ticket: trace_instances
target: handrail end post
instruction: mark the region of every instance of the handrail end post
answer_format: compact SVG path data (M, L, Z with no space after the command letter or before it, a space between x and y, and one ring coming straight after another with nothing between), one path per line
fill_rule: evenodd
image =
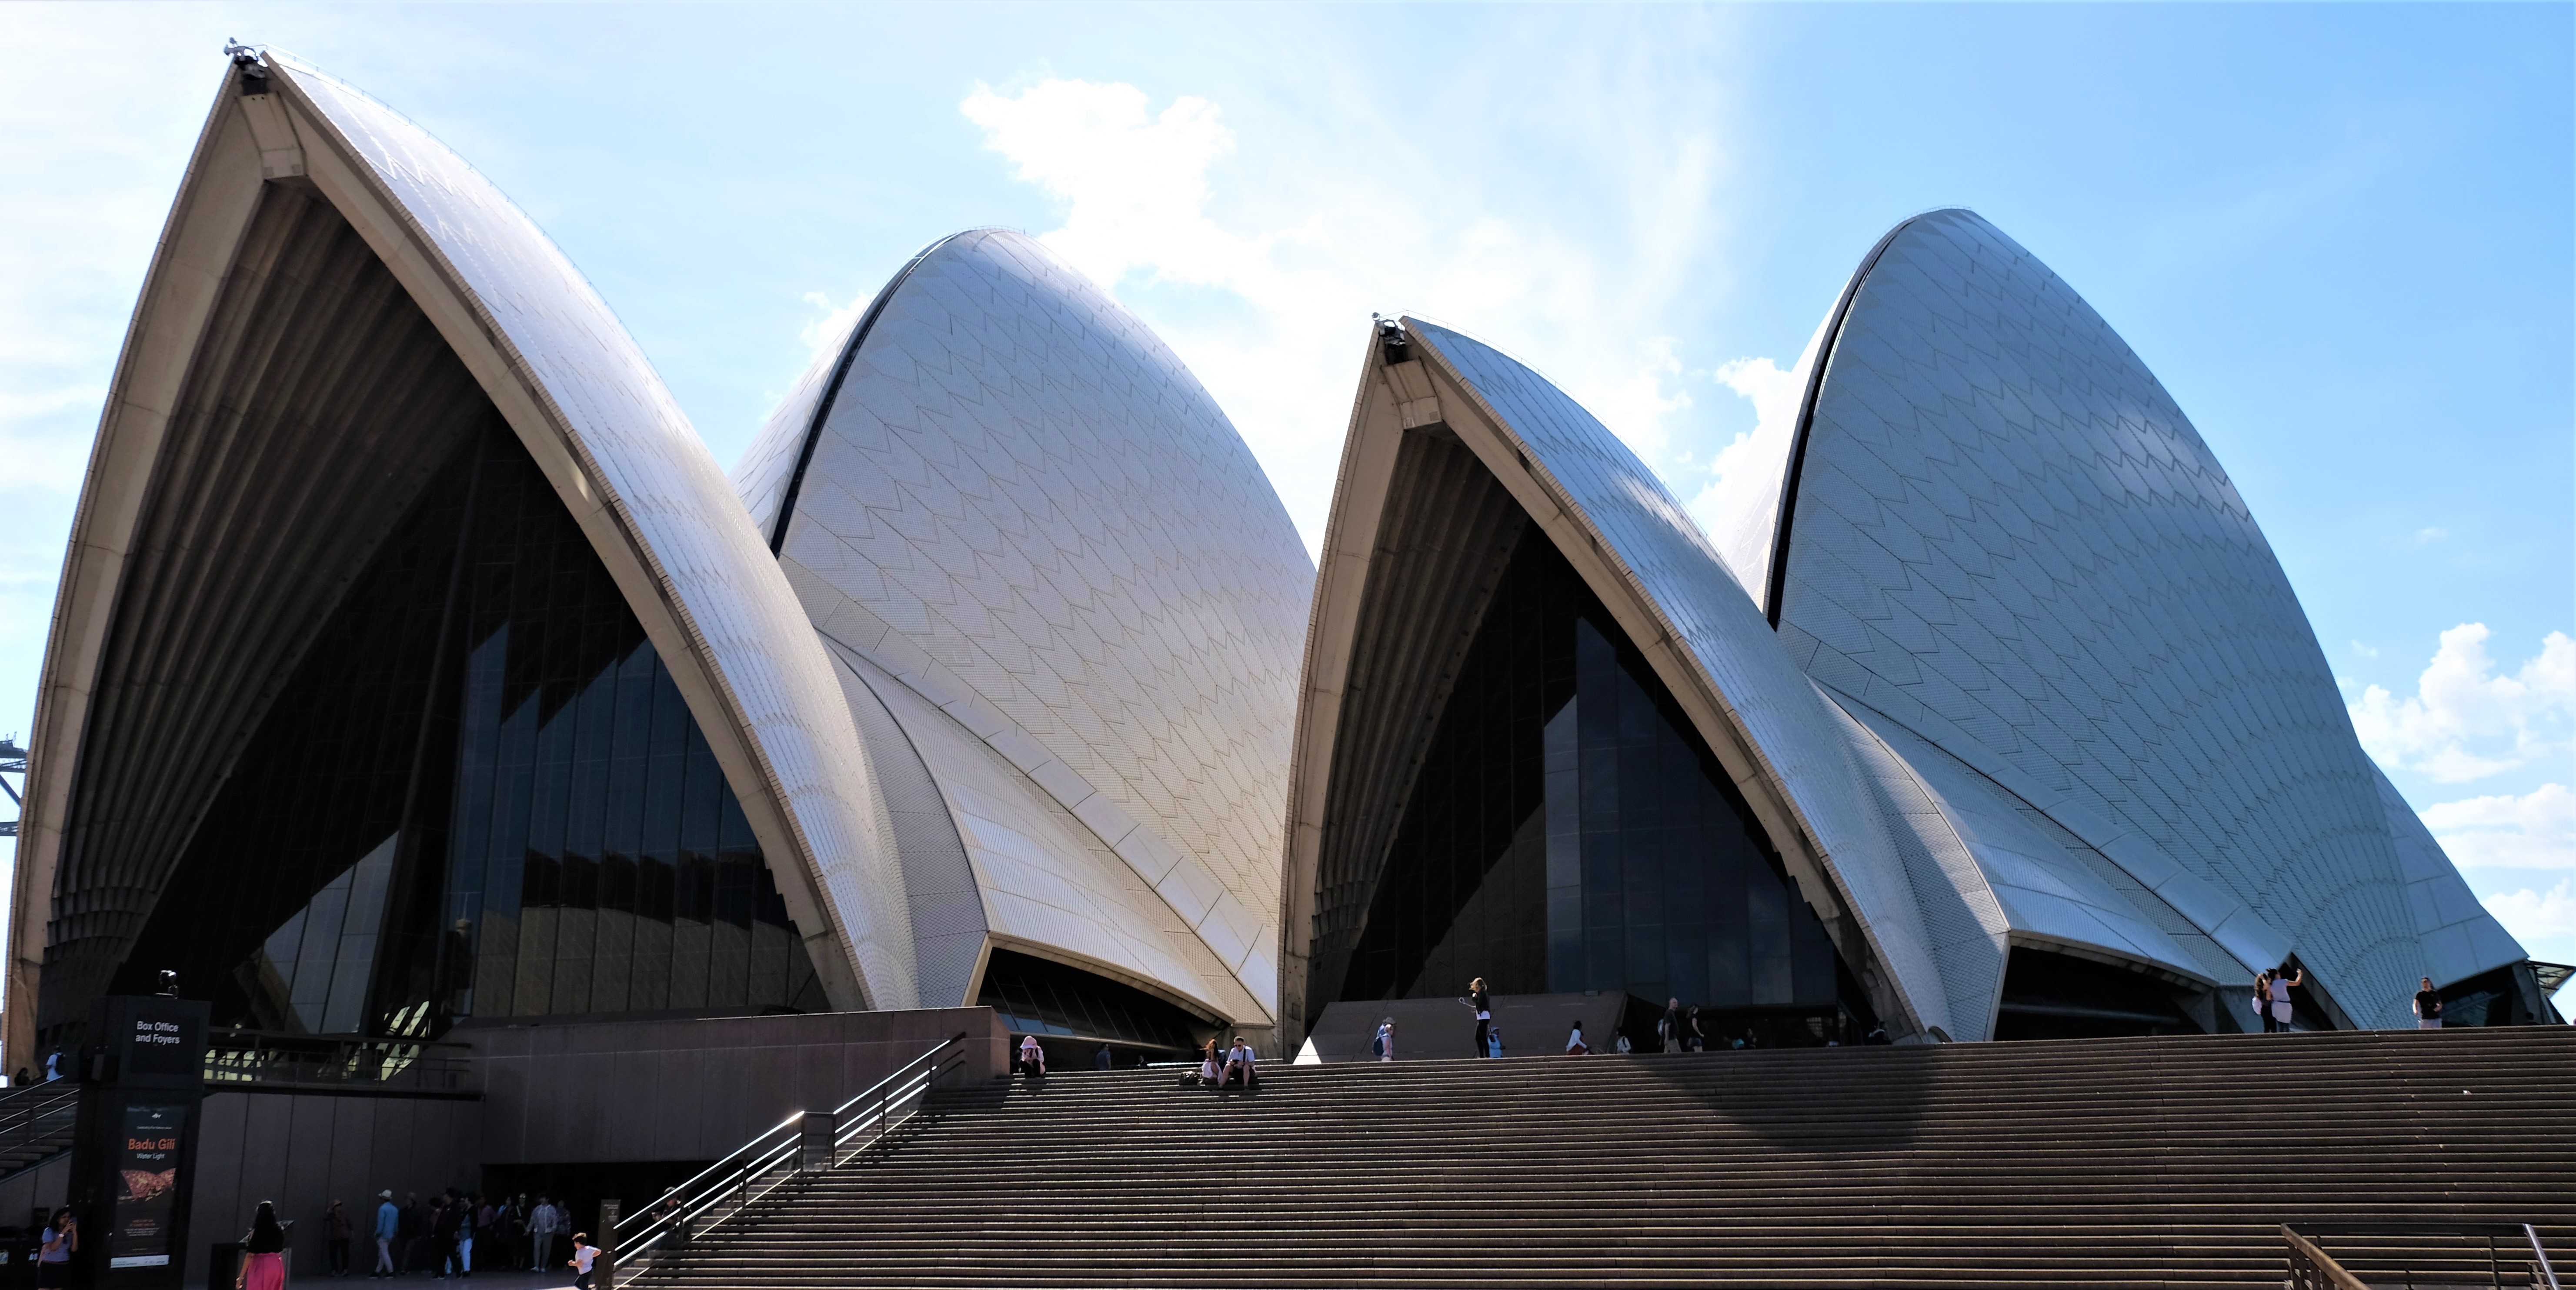
M620 1220L621 1199L610 1198L599 1201L599 1227L602 1237L593 1261L595 1275L593 1281L594 1290L613 1290L619 1281L616 1259L616 1230Z
M808 1111L803 1114L800 1124L796 1169L800 1172L821 1172L829 1169L833 1162L835 1130L838 1117L828 1111Z

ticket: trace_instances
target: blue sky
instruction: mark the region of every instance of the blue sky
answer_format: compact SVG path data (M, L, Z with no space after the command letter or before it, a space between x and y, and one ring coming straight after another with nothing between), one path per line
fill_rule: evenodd
M2537 956L2576 959L2576 302L2576 10L2563 5L1513 7L355 7L15 5L10 34L38 73L0 78L0 641L0 732L24 732L79 476L125 322L232 35L296 51L421 121L525 206L619 311L725 465L806 362L826 319L863 301L914 248L954 228L995 223L1045 235L1170 339L1244 430L1311 544L1319 536L1367 313L1413 311L1474 330L1541 368L1597 411L1689 500L1707 489L1730 441L1787 407L1787 369L1862 252L1895 220L1935 205L1972 206L2041 256L2094 304L2162 377L2236 479L2296 585L2368 745L2499 914Z

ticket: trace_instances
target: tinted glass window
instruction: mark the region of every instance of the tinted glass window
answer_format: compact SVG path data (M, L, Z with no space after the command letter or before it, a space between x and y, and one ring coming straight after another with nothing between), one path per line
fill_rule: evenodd
M1343 1000L1456 996L1478 975L1497 993L1595 991L1718 1009L1728 1034L1793 1013L1819 1023L1791 1028L1818 1040L1841 1033L1867 1014L1820 922L1795 889L1744 801L1639 652L1544 534L1534 525L1526 530L1484 613L1418 773L1337 994Z
M824 998L739 804L665 666L576 524L513 436L496 422L451 460L349 592L235 768L119 978L131 990L163 966L180 970L183 993L215 999L218 1023L309 1033L434 1034L468 1017L820 1010Z

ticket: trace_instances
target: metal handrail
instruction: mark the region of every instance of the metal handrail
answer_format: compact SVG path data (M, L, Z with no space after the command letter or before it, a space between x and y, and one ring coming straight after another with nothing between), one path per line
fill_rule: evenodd
M668 1191L648 1207L621 1219L609 1235L614 1267L622 1272L649 1256L684 1245L693 1233L736 1214L799 1173L833 1167L879 1139L911 1113L947 1067L941 1057L966 1039L963 1031L926 1050L829 1113L828 1126L809 1126L810 1112L798 1111L745 1143L742 1147ZM878 1131L867 1143L849 1148L850 1141L872 1126Z
M2341 1290L2367 1290L2366 1284L2309 1240L2310 1236L2366 1236L2399 1237L2450 1236L2486 1239L2491 1285L2503 1285L2495 1238L2517 1239L2530 1250L2533 1285L2551 1290L2563 1290L2535 1228L2529 1223L2447 1223L2413 1220L2326 1220L2296 1224L2306 1235L2286 1224L2280 1228L2289 1248L2290 1284L2298 1290L2331 1287Z
M80 1085L73 1080L58 1080L14 1090L0 1101L0 1161L14 1157L42 1138L59 1136L67 1140L76 1123Z
M879 1140L897 1124L910 1117L911 1109L896 1116L895 1110L926 1094L945 1069L941 1054L965 1041L966 1033L962 1031L925 1051L922 1055L834 1109L831 1133L831 1165L836 1165ZM878 1131L867 1143L849 1147L851 1140L870 1126ZM864 1112L863 1105L873 1108Z
M2367 1286L2314 1244L2286 1224L2279 1229L2287 1247L2287 1286L2292 1290L2371 1290Z

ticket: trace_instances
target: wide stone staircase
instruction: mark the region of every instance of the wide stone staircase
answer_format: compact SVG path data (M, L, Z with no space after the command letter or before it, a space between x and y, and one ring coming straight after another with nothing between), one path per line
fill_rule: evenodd
M1273 1067L1252 1094L1181 1088L1173 1071L1073 1072L943 1093L902 1131L837 1168L798 1177L633 1278L651 1286L1951 1286L1999 1284L2280 1287L2284 1282L2283 1222L2534 1223L2563 1281L2576 1265L2576 1028L2230 1036ZM2375 1285L2491 1284L2483 1242L2432 1236L2349 1243ZM2500 1241L2501 1283L2530 1285L2531 1254Z

